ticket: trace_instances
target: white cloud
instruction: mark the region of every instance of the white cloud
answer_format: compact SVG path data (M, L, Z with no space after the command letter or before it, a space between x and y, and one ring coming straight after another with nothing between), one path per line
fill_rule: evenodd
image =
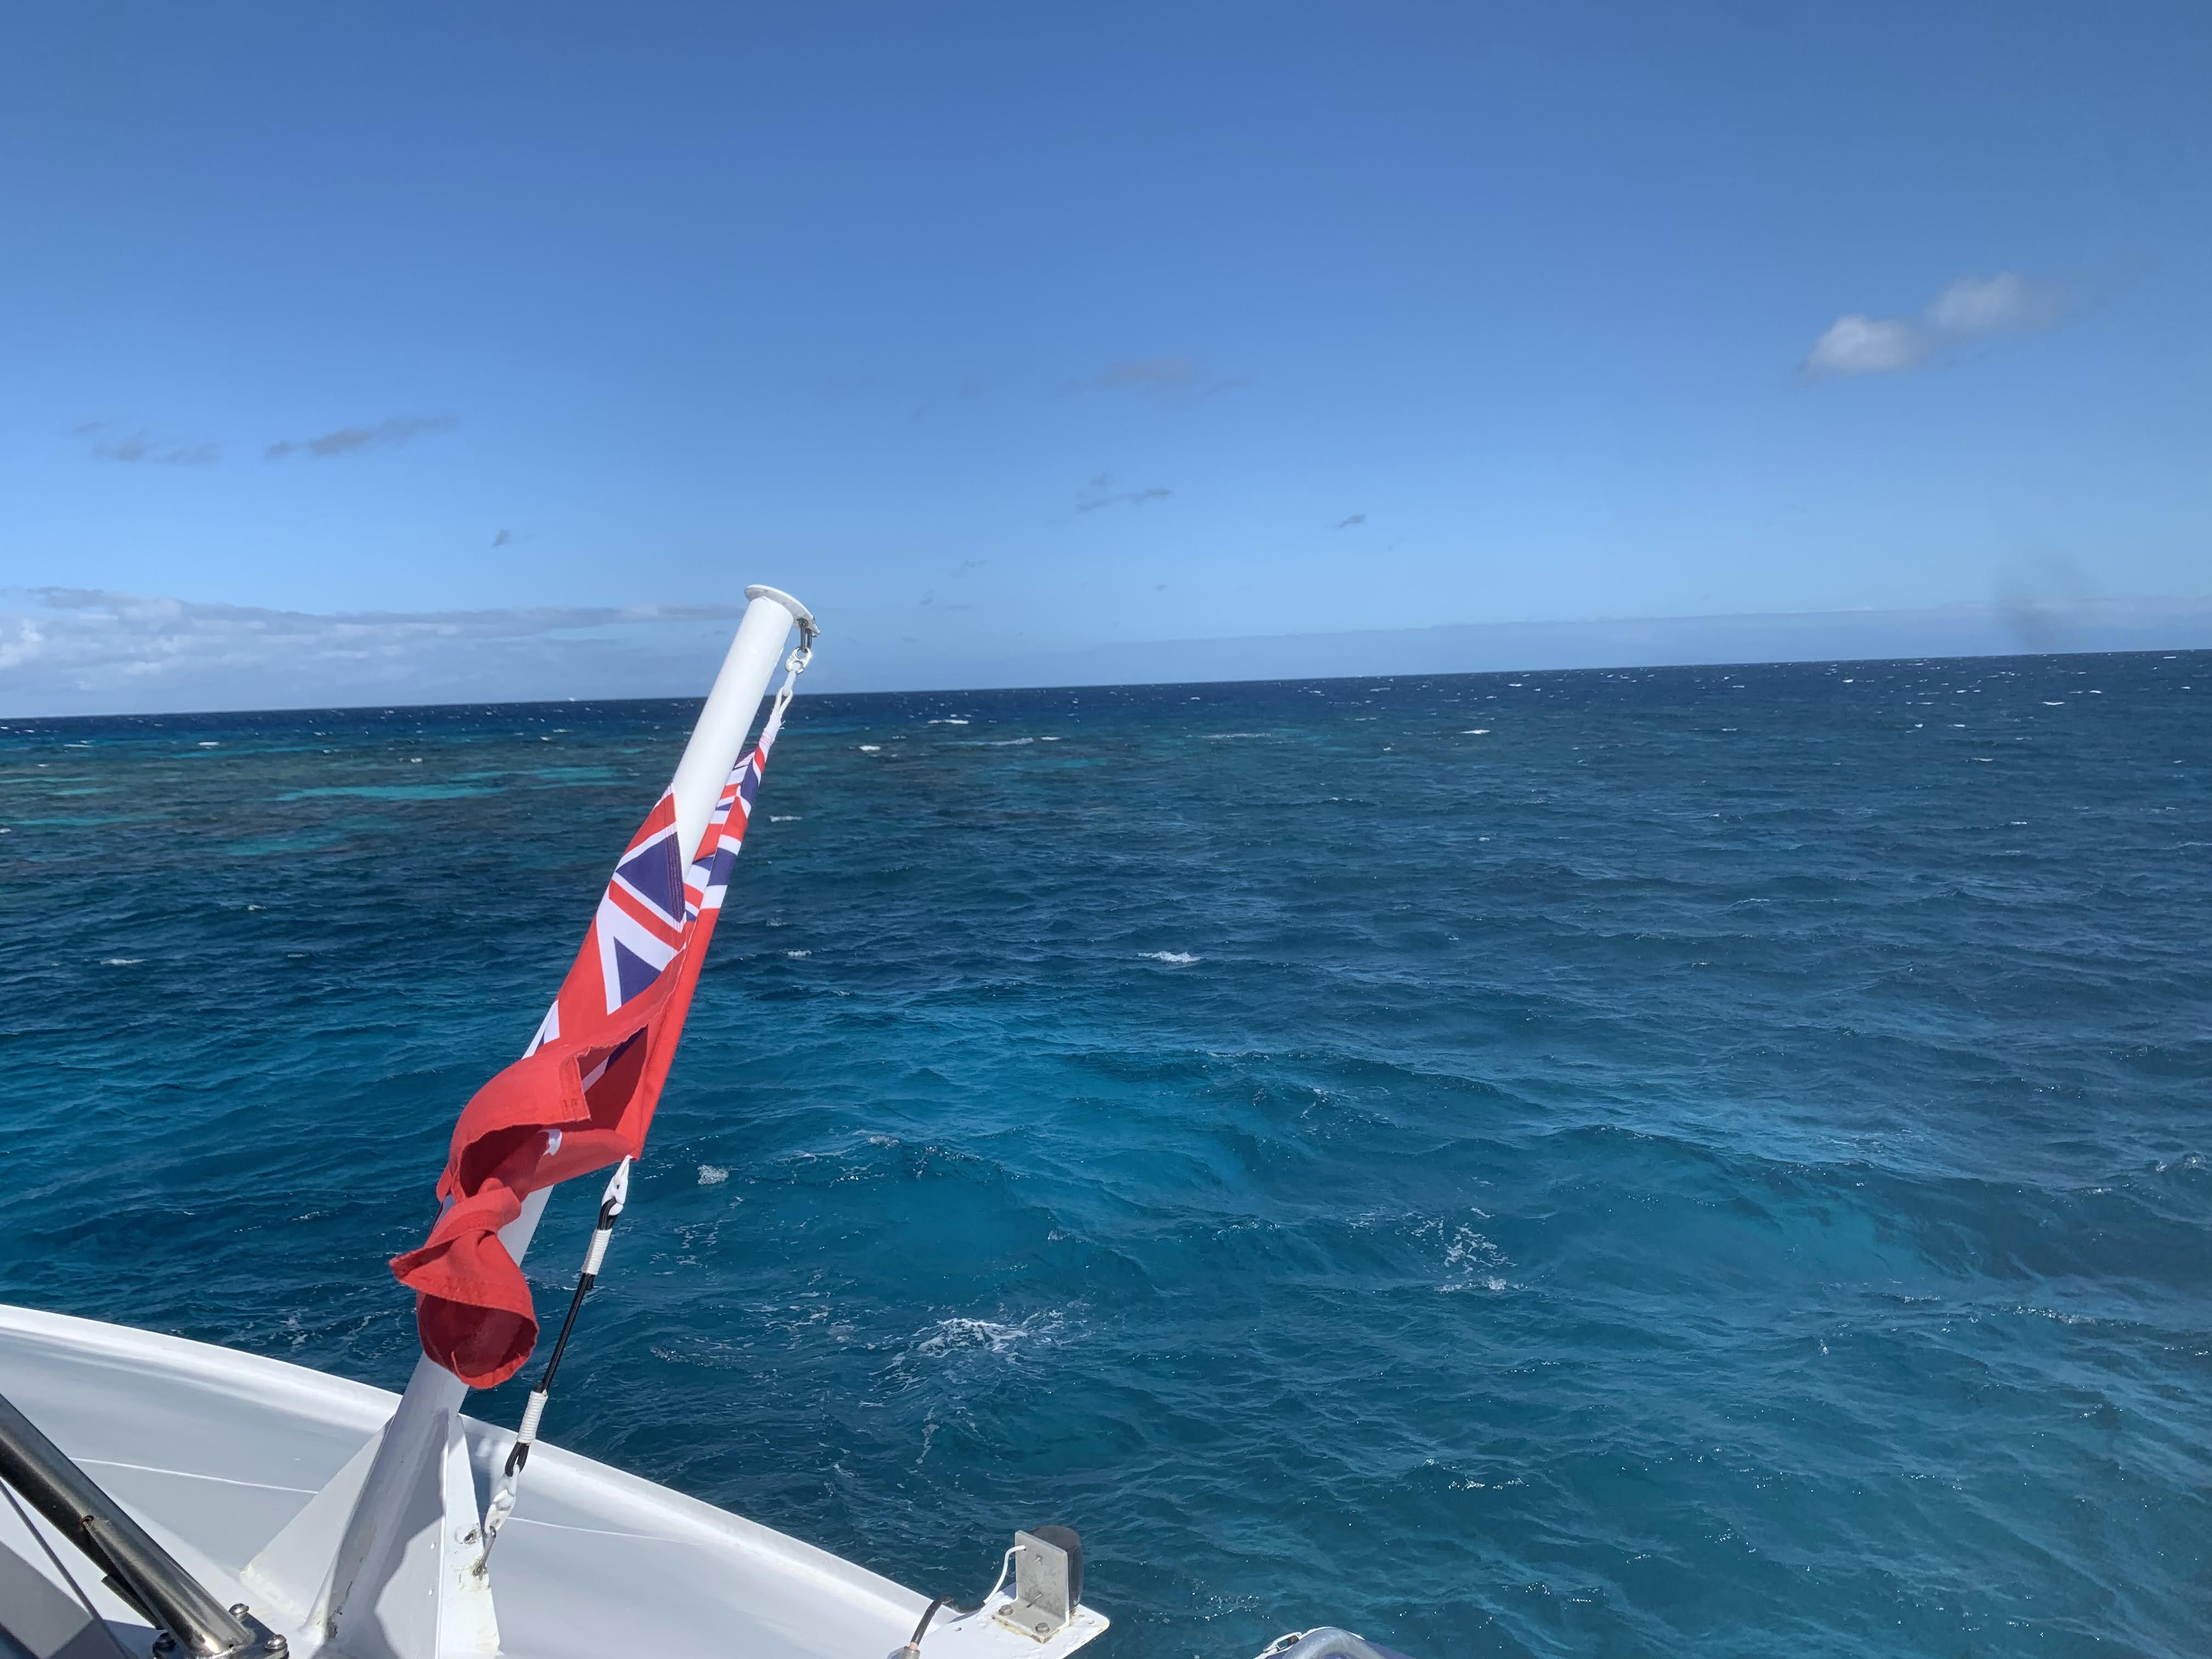
M139 712L697 694L710 680L741 605L549 608L432 612L310 613L88 590L47 587L15 592L15 605L0 609L0 715Z
M1938 348L1939 339L1931 331L1905 319L1876 319L1852 313L1838 319L1816 340L1803 365L1803 373L1809 378L1905 371L1920 366Z
M1908 371L1920 367L1942 352L1977 337L2001 332L2028 332L2051 326L2063 316L2067 295L2062 285L2037 282L2014 273L2000 273L1990 277L1961 276L1947 286L1917 318L1877 319L1854 313L1840 317L1817 338L1800 368L1804 380Z
M2049 326L2057 321L2063 309L2064 292L2058 285L2036 283L2014 273L2002 273L1988 278L1962 277L1949 284L1929 307L1926 317L1931 327L1959 338L1999 331L2028 331Z

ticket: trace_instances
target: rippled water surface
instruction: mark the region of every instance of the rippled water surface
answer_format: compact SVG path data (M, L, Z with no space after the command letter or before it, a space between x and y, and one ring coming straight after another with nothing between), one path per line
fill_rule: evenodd
M1417 1655L2200 1655L2212 1626L2211 797L2205 765L2212 653L802 700L777 755L632 1205L549 1416L549 1435L932 1590L979 1593L1012 1528L1063 1519L1084 1531L1109 1659L1244 1659L1281 1630L1335 1621ZM0 735L7 1299L178 1333L398 1386L413 1355L410 1311L383 1261L421 1237L453 1113L528 1037L574 949L608 865L673 767L690 707L635 703L11 723ZM530 1264L545 1310L571 1282L596 1190L562 1194ZM477 1408L512 1421L514 1384Z

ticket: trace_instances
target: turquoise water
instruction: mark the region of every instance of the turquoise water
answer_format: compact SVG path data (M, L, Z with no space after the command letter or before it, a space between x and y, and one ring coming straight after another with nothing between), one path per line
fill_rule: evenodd
M1012 1528L1060 1519L1085 1533L1092 1601L1117 1620L1101 1659L1243 1659L1282 1630L1336 1621L1415 1655L2198 1655L2212 1626L2212 806L2204 745L2212 653L802 700L776 756L645 1167L547 1421L550 1437L825 1546L927 1591L981 1592ZM0 1297L212 1340L397 1387L412 1359L410 1311L382 1264L422 1236L453 1111L528 1038L575 947L609 864L671 770L690 708L640 703L0 723L9 1231ZM571 1281L596 1193L562 1193L530 1264L546 1310ZM512 1422L514 1384L477 1408Z

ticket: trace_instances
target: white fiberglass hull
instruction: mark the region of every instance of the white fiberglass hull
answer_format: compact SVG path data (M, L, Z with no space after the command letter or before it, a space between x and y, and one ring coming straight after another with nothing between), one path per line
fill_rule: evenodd
M305 1659L324 1642L240 1580L248 1563L392 1416L394 1394L280 1362L143 1331L0 1305L0 1390L226 1604L246 1602ZM884 1659L906 1642L927 1599L865 1569L754 1522L544 1443L532 1455L514 1516L501 1535L491 1568L501 1652L523 1659ZM1104 1630L1106 1620L1084 1607L1067 1628L1040 1644L981 1615L932 1625L922 1651L936 1659L1058 1659ZM143 1653L153 1632L49 1531L56 1553L132 1650ZM489 1486L509 1431L463 1419L480 1495ZM53 1579L53 1565L13 1510L0 1506L0 1547Z

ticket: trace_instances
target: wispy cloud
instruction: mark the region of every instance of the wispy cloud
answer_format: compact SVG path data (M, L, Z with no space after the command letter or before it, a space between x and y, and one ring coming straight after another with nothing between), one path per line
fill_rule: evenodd
M398 447L422 437L453 430L459 425L459 418L450 416L391 417L373 426L341 428L307 440L282 440L266 446L264 459L276 462L299 453L318 459L341 456L374 449Z
M2031 331L2054 325L2064 313L2068 295L2063 284L2033 281L2014 273L2002 273L1988 278L1961 277L1949 285L1929 307L1927 319L1933 326L1957 338L1996 331Z
M1 594L0 614L0 713L9 714L320 706L351 703L681 694L707 684L742 605L529 608L444 611L313 613L49 586Z
M222 447L216 441L180 445L155 438L143 428L129 432L120 431L112 422L96 421L83 422L75 428L78 434L94 438L93 453L96 459L119 463L195 466L213 465L221 459Z
M918 422L956 404L975 404L982 401L988 393L988 386L981 378L971 376L964 379L955 391L933 392L914 407L909 420Z
M1941 343L1938 337L1918 323L1905 319L1878 319L1855 313L1840 317L1816 341L1801 366L1801 376L1807 380L1870 374L1902 372L1919 367L1931 356Z
M1194 358L1181 355L1169 354L1122 360L1110 364L1080 384L1087 390L1105 392L1127 392L1155 402L1188 407L1223 392L1249 384L1249 377L1208 378Z
M2065 313L2069 295L2063 284L2035 281L2014 272L1986 277L1962 276L1948 286L1917 317L1879 319L1852 313L1838 318L1815 342L1800 367L1800 378L1808 381L1874 374L1900 373L1917 368L1950 349L1992 334L2034 332L2055 325Z
M1088 514L1118 505L1139 506L1173 496L1174 491L1170 488L1154 487L1139 489L1115 490L1110 475L1102 473L1094 477L1077 495L1073 510L1079 514Z
M1153 393L1184 392L1196 384L1199 374L1194 361L1185 356L1164 355L1121 361L1109 365L1092 379L1091 384L1100 390L1128 390Z

